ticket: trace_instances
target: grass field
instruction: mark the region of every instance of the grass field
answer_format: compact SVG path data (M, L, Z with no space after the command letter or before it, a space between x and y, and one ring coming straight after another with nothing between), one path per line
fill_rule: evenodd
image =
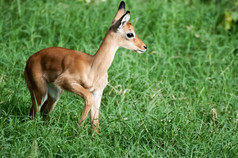
M41 49L52 46L59 46L82 51L91 54L95 53L112 21L120 2L112 0L88 3L80 0L69 1L65 0L54 0L50 1L36 0L0 0L0 132L0 157L217 157L238 158L238 33L237 25L230 30L226 30L222 24L216 25L220 15L237 4L231 0L227 1L157 0L142 0L132 1L126 0L126 8L131 11L131 21L135 28L137 35L147 44L148 50L145 54L140 54L121 48L117 52L112 65L109 70L109 83L104 92L100 113L101 132L92 138L91 134L90 118L87 119L84 128L78 128L77 123L80 118L84 103L82 99L72 93L64 92L56 107L50 115L51 119L48 123L43 122L39 116L36 120L28 119L29 110L31 105L30 96L23 77L25 64L29 56Z

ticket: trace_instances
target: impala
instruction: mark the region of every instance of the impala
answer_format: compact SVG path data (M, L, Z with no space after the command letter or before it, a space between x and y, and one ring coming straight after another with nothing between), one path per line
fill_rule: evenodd
M79 51L58 47L52 47L41 50L32 55L27 61L24 73L25 79L31 96L32 106L30 112L31 117L35 117L37 112L38 106L43 119L47 119L49 114L55 106L60 96L64 90L72 92L80 96L85 100L85 105L78 125L82 125L90 110L91 118L92 130L99 126L99 111L102 94L104 89L108 83L108 74L107 72L112 62L116 52L119 47L123 47L137 52L138 53L142 53L146 51L146 46L135 33L132 24L128 22L130 18L130 11L125 12L125 3L122 1L110 27L105 36L97 52L93 56Z

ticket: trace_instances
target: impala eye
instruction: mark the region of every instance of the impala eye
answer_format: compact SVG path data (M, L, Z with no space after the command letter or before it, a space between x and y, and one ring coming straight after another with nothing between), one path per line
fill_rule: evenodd
M134 37L134 34L132 33L127 33L127 37L130 38Z

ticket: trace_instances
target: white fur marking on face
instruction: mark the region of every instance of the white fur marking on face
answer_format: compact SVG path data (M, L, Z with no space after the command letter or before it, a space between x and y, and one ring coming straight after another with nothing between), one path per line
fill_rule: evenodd
M125 37L127 39L134 39L135 37L135 32L130 30L131 31L126 32ZM133 35L134 36L130 38L128 37L127 36L128 33L132 33Z
M145 51L139 49L138 48L137 53L141 54L145 52Z

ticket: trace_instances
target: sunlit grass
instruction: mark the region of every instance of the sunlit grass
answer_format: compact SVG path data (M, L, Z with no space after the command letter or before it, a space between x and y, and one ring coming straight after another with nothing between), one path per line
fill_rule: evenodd
M109 84L104 92L100 113L101 133L92 137L90 122L88 117L84 128L78 128L77 124L83 108L83 100L71 93L64 93L55 108L48 123L43 122L39 116L36 120L27 119L31 103L30 96L23 78L23 73L26 61L30 55L41 49L52 46L59 46L82 51L91 54L95 53L111 23L120 1L93 2L89 4L79 0L75 1L41 1L19 0L9 1L1 0L0 5L0 93L0 157L237 157L238 149L238 104L238 59L235 51L238 47L237 32L225 30L222 26L216 27L216 22L220 14L231 4L225 2L176 1L138 0L136 4L132 1L128 1L126 8L131 11L131 20L137 34L147 45L148 51L140 55L120 47L109 71Z

